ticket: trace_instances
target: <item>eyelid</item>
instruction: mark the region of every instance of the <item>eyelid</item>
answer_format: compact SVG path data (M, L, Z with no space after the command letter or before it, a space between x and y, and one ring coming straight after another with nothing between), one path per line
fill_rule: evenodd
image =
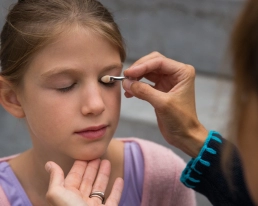
M61 88L57 88L58 91L63 92L67 92L73 89L74 87L77 83L74 83L70 85L71 86Z
M100 83L105 86L107 87L111 87L116 85L116 81L107 83L101 81L101 79L99 79L99 83Z

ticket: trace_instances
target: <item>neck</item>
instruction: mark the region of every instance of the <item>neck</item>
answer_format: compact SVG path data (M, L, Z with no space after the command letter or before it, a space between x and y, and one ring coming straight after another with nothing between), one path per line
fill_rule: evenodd
M64 172L65 176L69 171L74 161L74 160L68 157L62 157L48 153L43 154L38 152L34 148L23 153L16 158L10 161L9 163L18 179L23 187L32 203L38 203L35 205L46 205L45 200L45 196L48 189L49 181L49 174L46 172L45 167L46 162L51 160L58 164ZM49 157L55 157L54 159Z
M59 165L64 172L65 177L70 170L75 160L70 157L47 151L42 152L42 148L40 149L32 149L25 152L20 155L9 162L13 170L27 194L33 205L47 205L45 200L45 196L47 192L49 183L49 174L45 170L45 165L47 161L53 161ZM115 180L118 176L123 178L123 143L119 141L115 140L112 140L106 152L101 159L107 159L111 161L112 169L109 184L105 194L109 195L113 184Z

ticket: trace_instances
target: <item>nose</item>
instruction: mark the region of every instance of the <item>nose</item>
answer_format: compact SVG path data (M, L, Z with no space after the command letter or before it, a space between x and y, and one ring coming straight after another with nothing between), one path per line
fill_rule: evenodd
M87 115L94 115L96 116L101 114L105 109L105 105L103 99L102 92L100 86L96 84L90 84L92 85L88 85L87 88L84 89L82 96L82 104L81 111L84 116Z

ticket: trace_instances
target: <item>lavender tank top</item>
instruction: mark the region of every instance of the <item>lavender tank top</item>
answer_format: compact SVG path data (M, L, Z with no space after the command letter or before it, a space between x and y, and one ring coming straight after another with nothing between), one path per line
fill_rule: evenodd
M144 161L141 149L139 145L135 142L126 142L124 146L125 159L124 160L124 188L120 202L118 206L140 206L142 197L143 184L144 174ZM8 162L0 162L0 184L4 191L11 205L12 206L32 206L32 205L26 193L22 187L19 181L12 170Z
M121 199L119 205L120 206L140 206L141 204L143 187L144 173L144 161L141 149L137 142L126 142L125 145L124 149L125 154L124 161L124 187Z

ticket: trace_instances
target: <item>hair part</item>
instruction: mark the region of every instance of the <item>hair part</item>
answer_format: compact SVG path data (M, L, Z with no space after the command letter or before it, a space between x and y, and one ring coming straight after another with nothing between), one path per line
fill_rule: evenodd
M0 53L1 67L1 75L15 85L17 85L21 83L27 67L36 52L45 46L60 34L66 31L66 29L75 25L88 29L95 32L108 40L112 44L118 48L122 62L124 62L126 55L124 43L122 36L117 25L114 21L112 14L99 2L96 0L21 0L17 3L16 3L10 11L7 17L6 22L1 33L1 49Z

